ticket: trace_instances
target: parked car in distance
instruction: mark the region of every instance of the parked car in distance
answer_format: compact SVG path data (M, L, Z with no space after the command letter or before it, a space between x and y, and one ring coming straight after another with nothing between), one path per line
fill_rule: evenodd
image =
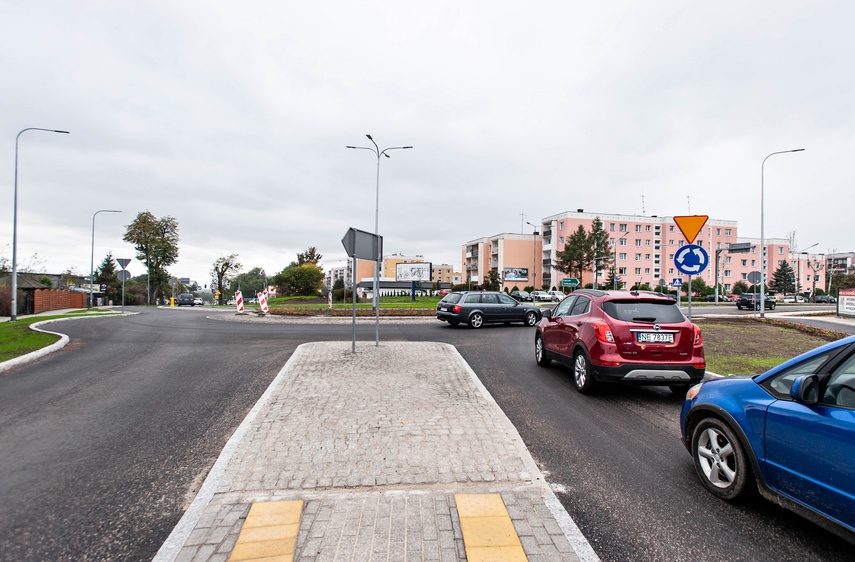
M732 376L704 382L691 388L681 409L680 422L682 441L692 457L696 472L704 487L716 497L728 501L748 499L758 492L764 497L809 519L855 544L855 399L855 336L850 336L804 353L762 374L751 376Z
M196 306L202 306L205 304L204 303L203 299L199 297L195 297L193 303Z
M668 296L650 292L607 291L584 289L571 293L552 310L545 310L535 332L535 358L538 365L548 367L554 359L572 369L573 384L580 393L590 393L602 382L617 382L652 385L667 385L674 393L686 392L690 386L703 378L706 366L700 329L683 315L674 299Z
M194 298L193 294L187 293L179 294L176 300L176 306L182 306L186 305L191 307L195 305Z
M818 295L814 298L814 302L819 303L836 303L837 301L838 300L834 297L829 295Z
M547 291L553 296L555 301L561 301L566 295L562 291L554 290L550 290L552 291Z
M229 305L236 305L237 302L236 299L232 298L233 299L229 299L226 304Z
M445 296L437 305L436 314L438 319L454 326L465 323L474 328L479 328L486 323L502 323L521 322L527 326L534 326L541 317L541 311L536 306L522 303L512 298L503 292L489 291L454 291Z
M536 290L531 293L532 298L536 302L553 302L555 299L552 294L546 291Z
M526 291L513 290L509 295L520 302L533 302L533 297Z
M718 302L733 302L732 298L726 295L718 295ZM705 297L706 302L716 302L716 294L712 294Z
M736 302L737 307L740 311L744 308L759 310L759 304L758 302L760 297L759 293L742 293ZM776 301L772 298L768 296L765 296L764 308L767 309L774 310L776 306Z
M803 296L799 295L794 296L792 295L788 295L783 298L783 302L786 303L800 303L809 302Z

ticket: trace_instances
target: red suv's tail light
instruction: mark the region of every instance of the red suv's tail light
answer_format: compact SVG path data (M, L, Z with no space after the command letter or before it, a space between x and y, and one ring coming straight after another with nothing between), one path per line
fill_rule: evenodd
M701 332L700 328L697 325L693 324L694 338L694 345L697 346L702 345L703 343Z
M457 305L454 305L452 308L452 312L455 313L460 313L462 309L461 306Z
M610 328L606 323L595 322L591 324L595 331L598 340L604 343L615 343L615 340Z

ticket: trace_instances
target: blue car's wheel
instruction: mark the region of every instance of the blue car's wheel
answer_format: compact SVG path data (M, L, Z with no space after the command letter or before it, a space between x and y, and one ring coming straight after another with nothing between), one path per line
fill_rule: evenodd
M728 425L717 418L707 418L699 423L695 428L692 435L692 454L696 471L705 487L716 496L727 501L735 501L748 498L756 492L757 488L750 462L744 449L735 434Z

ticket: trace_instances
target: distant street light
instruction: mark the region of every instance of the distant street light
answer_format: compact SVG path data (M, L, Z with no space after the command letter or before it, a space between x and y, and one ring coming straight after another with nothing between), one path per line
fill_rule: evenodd
M95 223L95 218L97 214L106 212L113 213L120 213L123 211L117 210L98 210L93 214L92 221L92 242L91 251L90 274L89 308L90 310L93 306L93 287L95 279L94 278L94 245Z
M536 279L536 265L537 261L536 250L536 238L539 233L538 231L538 227L530 222L526 221L526 223L534 228L533 235L533 259L532 280L532 284L533 290L537 290Z
M378 254L374 266L373 293L373 305L375 310L376 328L376 346L379 346L379 266L382 259L382 248L379 242L379 185L380 159L381 155L390 158L386 151L398 149L410 149L414 147L410 146L392 147L381 150L373 139L369 133L365 135L373 144L375 148L367 147L347 146L348 149L362 149L371 151L377 156L376 188L375 211L375 234L377 238L377 248Z
M804 148L781 151L771 153L764 158L761 165L761 214L760 219L761 225L760 248L761 252L760 283L760 318L765 319L765 294L766 270L764 226L764 171L765 161L770 157L774 155L795 152L804 151Z
M18 163L18 140L22 133L33 130L65 134L69 134L68 131L55 130L40 128L25 128L16 135L15 154L14 188L13 209L13 226L12 249L11 295L11 300L10 321L14 322L17 321L17 263L16 259L17 251L17 191Z

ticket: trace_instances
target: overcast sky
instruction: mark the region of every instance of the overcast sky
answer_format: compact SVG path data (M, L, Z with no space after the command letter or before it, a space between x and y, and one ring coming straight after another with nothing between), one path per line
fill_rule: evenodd
M174 217L179 222L180 256L170 273L206 284L213 261L237 252L245 271L257 265L273 276L311 245L330 263L346 256L340 240L349 227L374 232L376 157L367 150L346 150L345 145L370 146L366 132L383 148L408 145L380 163L379 225L387 253L418 254L433 262L460 265L461 245L472 239L507 232L527 232L545 216L583 207L587 212L669 216L695 213L738 222L738 235L760 237L761 162L771 152L805 147L805 152L772 156L765 164L765 236L783 238L795 231L797 249L855 251L855 32L855 3L850 1L628 2L223 2L219 1L67 2L0 0L0 186L0 255L11 258L15 136L28 127L69 130L70 136L29 130L20 137L18 164L18 259L24 265L37 253L45 272L89 272L93 214L100 209L119 209L123 214L98 214L95 227L95 266L106 256L134 258L133 247L121 241L126 227L141 210ZM145 270L136 259L128 268L136 276Z

